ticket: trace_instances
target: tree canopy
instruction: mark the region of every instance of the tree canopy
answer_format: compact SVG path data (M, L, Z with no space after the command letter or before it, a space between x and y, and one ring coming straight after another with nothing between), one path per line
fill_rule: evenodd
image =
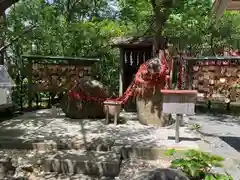
M166 0L63 0L21 0L10 8L6 15L6 22L4 28L0 28L4 35L5 43L10 42L13 38L19 36L27 27L36 26L36 28L27 33L11 46L7 50L7 58L20 63L20 55L24 53L47 55L98 57L102 60L96 67L96 75L100 80L116 89L118 84L119 53L117 49L112 49L109 43L113 37L134 36L159 36L161 35L169 37L170 41L180 49L185 50L190 50L199 54L204 53L202 49L206 49L212 53L214 48L224 45L231 46L235 48L239 46L239 22L240 17L239 13L226 13L224 17L217 23L211 11L212 4L212 0L174 0L170 1ZM37 47L33 52L32 44Z

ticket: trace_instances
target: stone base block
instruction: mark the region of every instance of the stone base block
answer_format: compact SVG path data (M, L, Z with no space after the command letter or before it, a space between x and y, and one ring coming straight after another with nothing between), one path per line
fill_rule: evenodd
M137 147L131 146L113 146L112 149L113 152L120 153L123 160L131 159L135 159L150 160L157 160L161 159L166 160L171 160L171 157L166 155L166 153L168 149L164 147L147 147L135 146ZM178 150L176 156L179 157L183 155L185 151L186 150Z
M74 150L70 151L62 151L52 155L50 155L44 159L43 163L45 172L56 172L66 174L79 174L94 175L99 176L114 177L118 175L120 170L120 154L109 152L78 151L72 151Z

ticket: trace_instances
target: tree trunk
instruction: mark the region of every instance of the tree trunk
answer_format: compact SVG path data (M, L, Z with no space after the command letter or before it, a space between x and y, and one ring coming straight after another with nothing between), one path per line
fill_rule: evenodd
M167 0L151 0L151 4L152 4L155 21L154 35L153 44L153 56L156 56L158 52L157 52L159 45L159 37L162 37L163 35L164 26L167 21L169 16L171 12L171 8L172 8L174 4L173 1ZM163 46L162 49L164 46L164 44L163 44L159 46Z
M1 12L0 15L1 13L0 18L0 48L4 46L5 38L6 22L6 16L4 12ZM0 53L0 65L3 65L4 63L4 56L5 50L2 50Z
M137 99L137 106L139 119L140 123L147 125L150 124L154 124L160 126L166 126L172 124L172 119L170 114L163 114L162 111L162 95L160 92L156 92L158 93L152 94L148 99L142 100L144 99ZM162 49L166 49L167 47L167 43L166 39L163 38L163 32L165 23L166 23L171 12L171 8L172 8L174 4L173 1L167 0L151 0L151 4L152 4L155 22L154 30L153 47L153 57L154 57L158 56L159 50Z

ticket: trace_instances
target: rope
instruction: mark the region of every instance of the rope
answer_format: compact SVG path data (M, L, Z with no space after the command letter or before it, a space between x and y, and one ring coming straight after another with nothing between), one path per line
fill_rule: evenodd
M108 98L106 99L87 95L87 93L83 91L75 92L72 90L69 91L69 94L72 98L80 100L90 101L102 103L105 101L111 101L122 104L126 104L126 103L130 97L135 96L133 95L137 92L136 90L138 87L148 89L154 89L160 85L158 84L164 84L169 81L169 78L168 73L170 72L169 69L166 58L166 54L165 53L161 53L161 68L159 72L151 72L150 69L150 64L151 66L152 59L145 62L140 66L136 74L135 78L129 86L123 95L123 96L116 98Z

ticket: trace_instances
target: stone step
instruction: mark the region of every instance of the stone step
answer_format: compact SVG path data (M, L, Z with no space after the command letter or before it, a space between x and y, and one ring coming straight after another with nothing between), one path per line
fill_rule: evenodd
M158 160L160 159L170 161L173 157L166 155L168 150L170 149L174 149L176 148L172 148L153 146L145 146L141 145L137 146L133 145L133 146L128 145L126 146L117 145L112 147L111 151L118 153L120 153L122 159L125 160L131 159L132 160L136 159L149 160ZM186 152L187 148L181 148L183 149L178 148L176 153L175 157L181 157Z
M37 175L33 174L28 177L29 180L113 180L113 178L109 177L95 177L82 174L75 174L71 175L67 174L51 173L41 173L43 174L39 174Z
M48 140L48 141L32 143L32 148L35 150L45 152L49 152L57 150L78 150L97 151L110 151L114 143L113 142L108 140L104 140L100 138L96 138L86 142L86 141L82 139L60 140L54 140L56 141Z
M86 142L82 139L67 139L43 140L28 140L28 141L20 139L13 139L15 138L8 139L4 139L0 140L0 149L9 149L30 150L34 150L42 152L49 152L59 150L72 150L70 149L79 150L86 150L91 151L89 150L100 151L110 151L113 145L113 141L108 140L104 140L100 138L90 139L92 140Z
M44 171L47 172L56 172L66 174L82 174L99 176L114 177L118 175L120 171L120 169L121 159L120 154L112 152L104 152L88 151L84 151L71 150L67 151L58 151L57 153L53 153L44 157L43 163Z

